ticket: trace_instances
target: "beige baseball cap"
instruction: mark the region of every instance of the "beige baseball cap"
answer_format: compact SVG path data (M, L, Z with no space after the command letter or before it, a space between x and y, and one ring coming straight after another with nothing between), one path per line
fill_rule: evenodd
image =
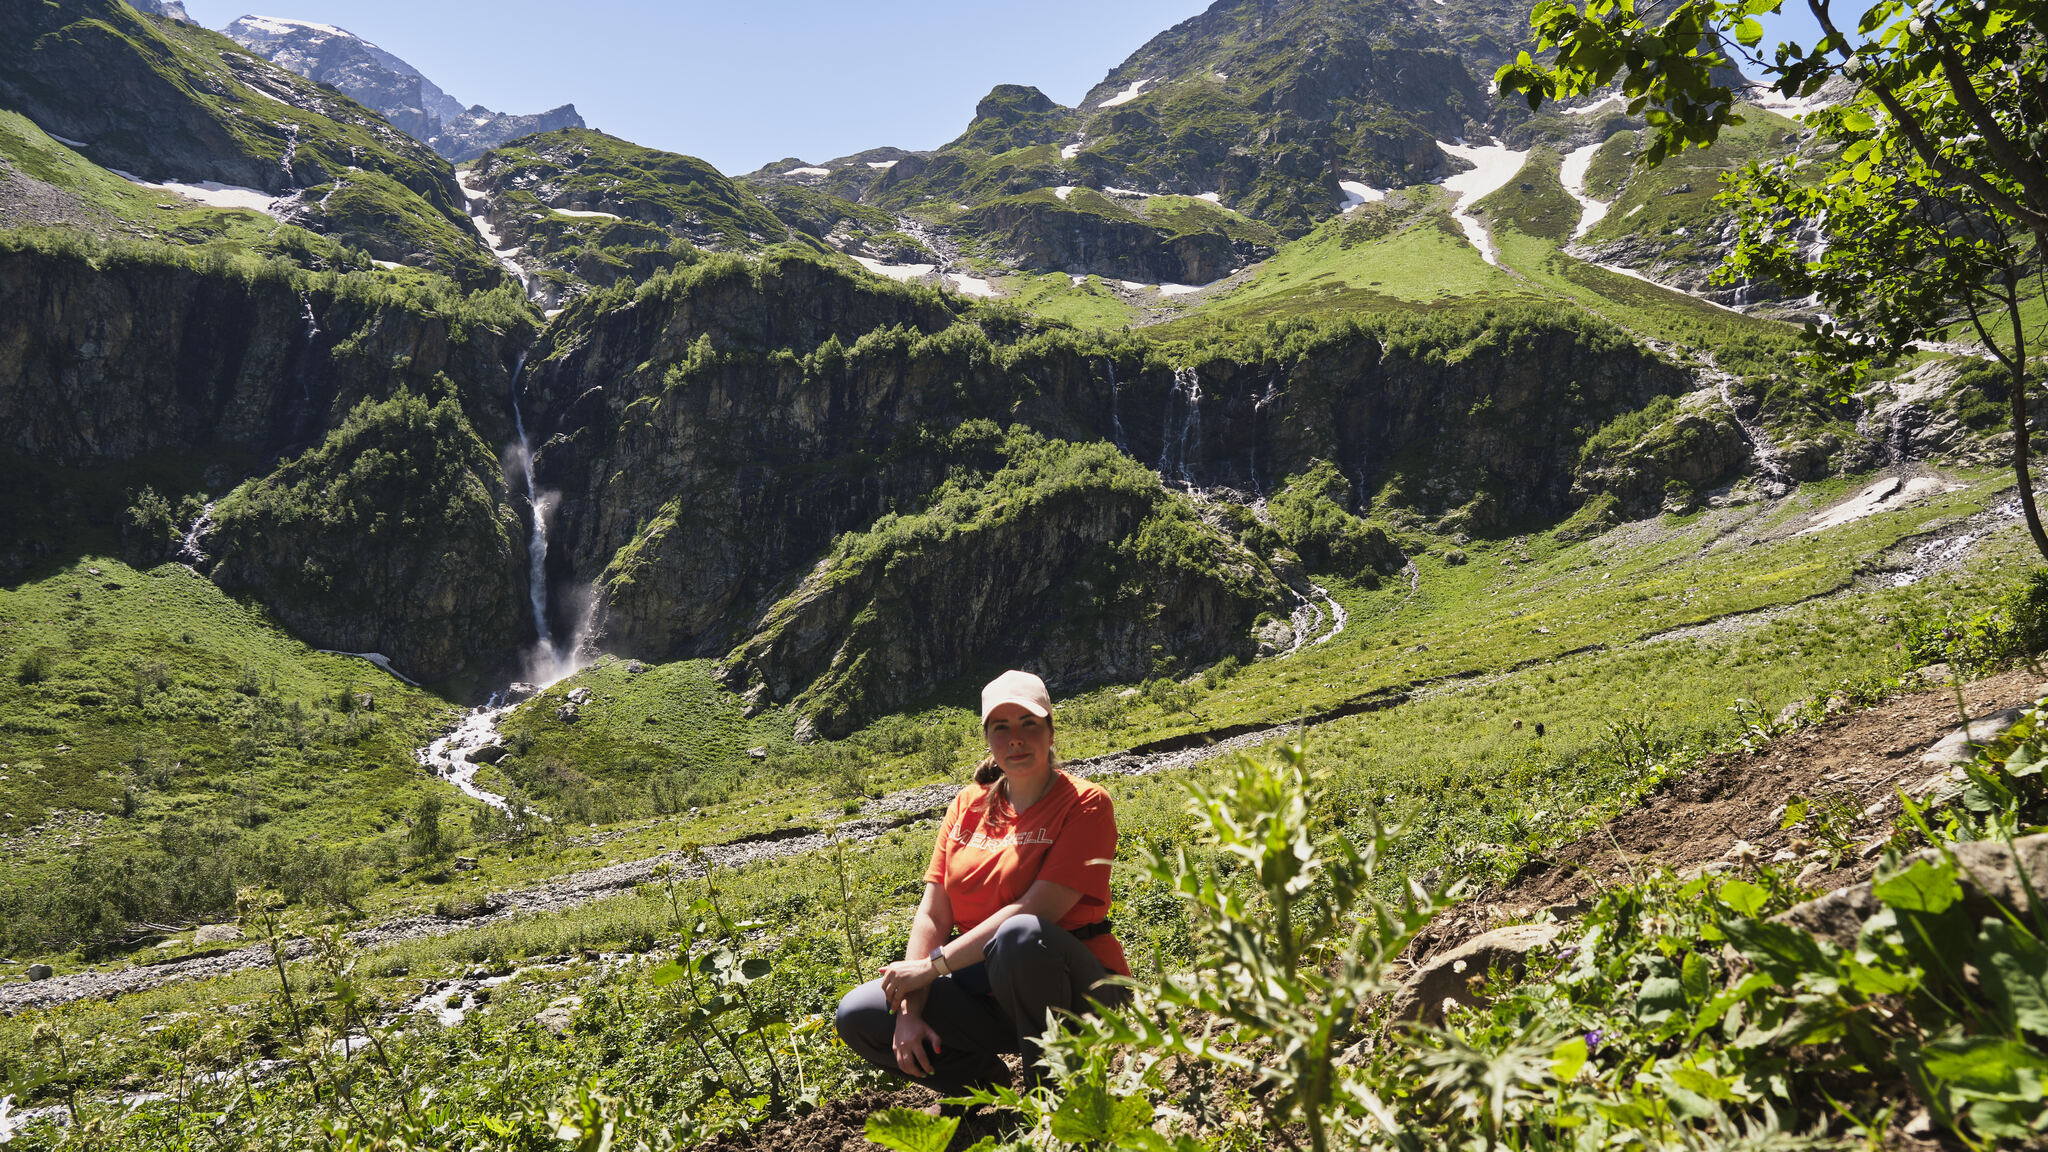
M1051 716L1052 704L1048 690L1040 677L1024 671L1010 670L988 683L981 691L981 720L985 726L992 711L1003 704L1012 703L1019 704L1032 714L1044 718Z

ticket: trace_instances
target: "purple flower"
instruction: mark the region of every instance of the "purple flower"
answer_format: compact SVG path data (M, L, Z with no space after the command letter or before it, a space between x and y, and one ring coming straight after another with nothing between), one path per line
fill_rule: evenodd
M1585 1033L1584 1038L1589 1055L1597 1052L1604 1034L1601 1030L1592 1030Z

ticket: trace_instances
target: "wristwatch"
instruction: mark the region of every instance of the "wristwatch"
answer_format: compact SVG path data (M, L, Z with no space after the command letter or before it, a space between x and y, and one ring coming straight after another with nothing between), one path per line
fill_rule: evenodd
M943 946L933 948L928 956L929 963L942 975L952 975L951 970L945 959Z

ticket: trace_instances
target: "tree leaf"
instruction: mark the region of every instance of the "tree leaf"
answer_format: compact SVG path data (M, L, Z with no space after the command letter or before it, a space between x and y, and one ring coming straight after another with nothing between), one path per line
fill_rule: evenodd
M1680 1087L1714 1101L1729 1101L1735 1098L1732 1089L1735 1079L1721 1077L1711 1071L1691 1065L1684 1065L1670 1070L1669 1075L1671 1080Z
M1686 998L1683 986L1678 979L1667 976L1656 976L1645 980L1637 997L1635 1013L1639 1019L1648 1022L1662 1021L1675 1011L1682 1011L1686 1006Z

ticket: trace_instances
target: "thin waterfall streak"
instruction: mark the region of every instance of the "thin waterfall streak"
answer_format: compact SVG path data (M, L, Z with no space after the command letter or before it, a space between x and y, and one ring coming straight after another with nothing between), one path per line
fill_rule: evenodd
M544 655L551 655L553 646L552 631L548 614L548 594L546 570L547 541L545 509L536 489L533 465L533 452L524 426L518 391L527 353L521 352L515 364L511 387L511 402L518 442L518 453L531 516L529 540L529 595L538 641Z
M1193 463L1190 459L1190 443L1197 455L1200 450L1200 385L1197 373L1191 368L1175 369L1174 386L1170 395L1162 431L1162 451L1157 469L1163 482L1178 484L1190 490L1194 488ZM1180 418L1176 432L1176 415Z
M1120 389L1116 377L1113 358L1106 362L1107 373L1111 391L1111 412L1114 442L1117 448L1127 454L1129 450L1120 417Z

